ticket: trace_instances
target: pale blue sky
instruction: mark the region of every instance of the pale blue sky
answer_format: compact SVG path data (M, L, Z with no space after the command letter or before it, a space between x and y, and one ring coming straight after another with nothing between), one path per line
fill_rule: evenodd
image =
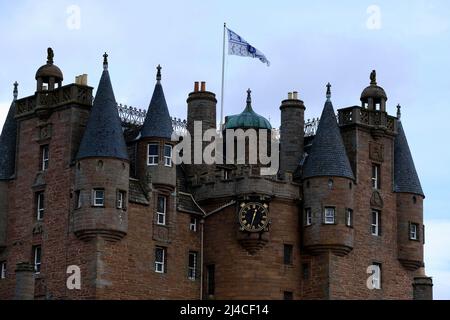
M102 70L102 54L107 50L110 56L110 70L117 101L142 108L148 107L155 81L155 66L160 63L163 67L163 84L171 115L186 118L186 98L195 81L206 81L209 90L220 94L223 22L266 55L271 62L270 68L255 59L227 56L225 114L239 113L244 107L247 87L252 89L255 110L271 119L273 126L279 126L279 105L289 91L298 90L307 107L306 118L319 117L324 102L325 84L330 81L333 86L333 101L335 109L358 104L361 91L368 85L370 70L377 69L379 83L388 92L388 112L395 114L395 107L399 102L403 107L403 122L427 198L425 202L425 222L427 226L426 262L428 274L434 277L436 298L450 299L450 209L449 198L450 162L449 133L450 107L447 102L450 84L450 4L447 0L417 1L260 1L142 1L70 0L10 1L0 0L0 124L4 121L12 96L12 82L20 82L19 97L31 95L35 89L34 73L46 60L46 48L51 45L55 52L55 63L63 70L66 84L73 82L76 75L88 73L90 85L96 87ZM367 27L369 5L377 5L381 11L381 29L373 30ZM70 15L66 10L71 4L81 8L80 29L72 30L66 25Z

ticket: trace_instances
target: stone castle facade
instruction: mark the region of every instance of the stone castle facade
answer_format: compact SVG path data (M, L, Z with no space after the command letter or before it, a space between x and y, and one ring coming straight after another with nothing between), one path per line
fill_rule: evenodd
M53 61L53 51L49 49L47 63L36 73L37 89L34 95L19 99L16 84L12 103L0 139L0 299L363 299L432 299L432 280L425 275L423 253L424 240L423 207L424 196L412 158L400 118L400 107L396 118L386 112L387 94L377 83L375 71L371 76L371 83L362 93L360 105L339 109L337 118L332 104L330 85L318 128L314 135L304 135L304 104L295 92L281 103L280 170L275 176L260 176L260 165L173 165L172 124L161 81L161 69L158 67L157 81L145 120L140 126L127 125L120 120L108 69L108 56L104 56L103 72L94 100L91 89L83 80L63 86L63 74ZM193 132L195 121L202 121L203 130L216 128L216 95L197 83L187 99L187 131ZM225 129L271 129L271 123L254 111L249 90L246 109L240 115L226 117ZM68 269L71 265L80 269L81 288L74 289L67 285Z

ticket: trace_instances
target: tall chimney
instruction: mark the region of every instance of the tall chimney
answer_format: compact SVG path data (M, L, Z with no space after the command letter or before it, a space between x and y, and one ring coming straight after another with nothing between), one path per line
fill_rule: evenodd
M280 108L281 112L280 144L280 174L283 178L287 172L293 174L296 170L300 162L304 149L304 115L305 109L304 102L298 99L298 93L296 90L295 92L288 94L288 99L283 101Z

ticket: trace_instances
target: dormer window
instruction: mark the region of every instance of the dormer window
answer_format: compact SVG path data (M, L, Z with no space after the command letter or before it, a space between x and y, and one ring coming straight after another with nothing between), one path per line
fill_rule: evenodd
M158 165L159 159L159 145L155 143L150 143L152 144L148 144L148 160L147 162L148 166L154 166Z

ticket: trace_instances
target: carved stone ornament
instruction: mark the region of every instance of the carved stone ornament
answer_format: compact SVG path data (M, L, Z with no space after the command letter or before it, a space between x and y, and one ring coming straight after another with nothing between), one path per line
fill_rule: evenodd
M374 207L379 208L383 208L384 204L384 202L379 192L378 191L374 191L370 202L371 206Z
M383 144L378 143L374 142L370 142L369 150L370 152L370 159L374 161L381 162L385 161L384 160L384 148Z

